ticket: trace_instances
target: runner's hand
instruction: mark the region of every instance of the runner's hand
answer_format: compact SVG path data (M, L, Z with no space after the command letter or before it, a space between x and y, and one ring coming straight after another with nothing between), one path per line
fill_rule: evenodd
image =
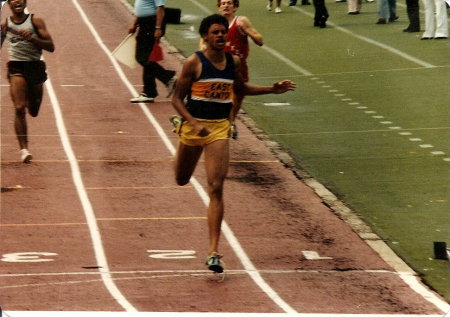
M282 80L284 81L277 82L273 84L273 93L275 94L279 94L284 93L288 91L291 91L296 89L296 83L295 83L290 80Z
M198 136L203 137L208 136L211 132L210 130L202 125L198 124L196 124L194 128Z

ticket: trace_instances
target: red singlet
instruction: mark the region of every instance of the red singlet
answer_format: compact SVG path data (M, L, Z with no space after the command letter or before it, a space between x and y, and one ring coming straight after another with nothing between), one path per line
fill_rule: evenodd
M249 47L248 38L246 34L242 31L237 22L239 17L237 15L230 24L229 29L227 35L227 43L224 51L230 52L230 53L239 57L241 62L241 71L244 81L247 82L249 81L247 58L249 54Z

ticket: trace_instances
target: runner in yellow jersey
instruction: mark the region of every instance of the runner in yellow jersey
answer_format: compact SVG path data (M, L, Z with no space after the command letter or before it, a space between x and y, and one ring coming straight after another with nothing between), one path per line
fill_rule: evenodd
M204 154L209 196L210 200L208 209L209 249L206 263L209 269L219 273L224 272L220 261L221 256L218 250L222 219L224 214L223 191L224 181L228 171L229 157L230 118L232 111L232 91L244 95L280 94L295 89L295 83L289 80L277 82L270 86L256 86L244 82L240 70L240 58L224 52L228 27L228 22L223 16L215 14L204 18L198 31L206 44L206 49L201 52L197 52L190 56L185 62L172 99L172 104L182 119L172 119L180 140L175 161L175 177L178 185L184 185L189 182L202 153Z

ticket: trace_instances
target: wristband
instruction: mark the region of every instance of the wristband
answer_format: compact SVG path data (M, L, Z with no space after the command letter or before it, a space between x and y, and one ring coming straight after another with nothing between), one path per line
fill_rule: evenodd
M161 29L161 27L159 26L155 26L155 29Z

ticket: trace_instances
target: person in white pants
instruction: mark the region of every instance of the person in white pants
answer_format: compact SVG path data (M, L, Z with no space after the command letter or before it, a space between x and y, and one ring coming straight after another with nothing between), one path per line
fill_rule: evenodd
M425 31L422 36L421 40L436 39L448 39L448 26L447 9L444 0L422 0L425 7Z

